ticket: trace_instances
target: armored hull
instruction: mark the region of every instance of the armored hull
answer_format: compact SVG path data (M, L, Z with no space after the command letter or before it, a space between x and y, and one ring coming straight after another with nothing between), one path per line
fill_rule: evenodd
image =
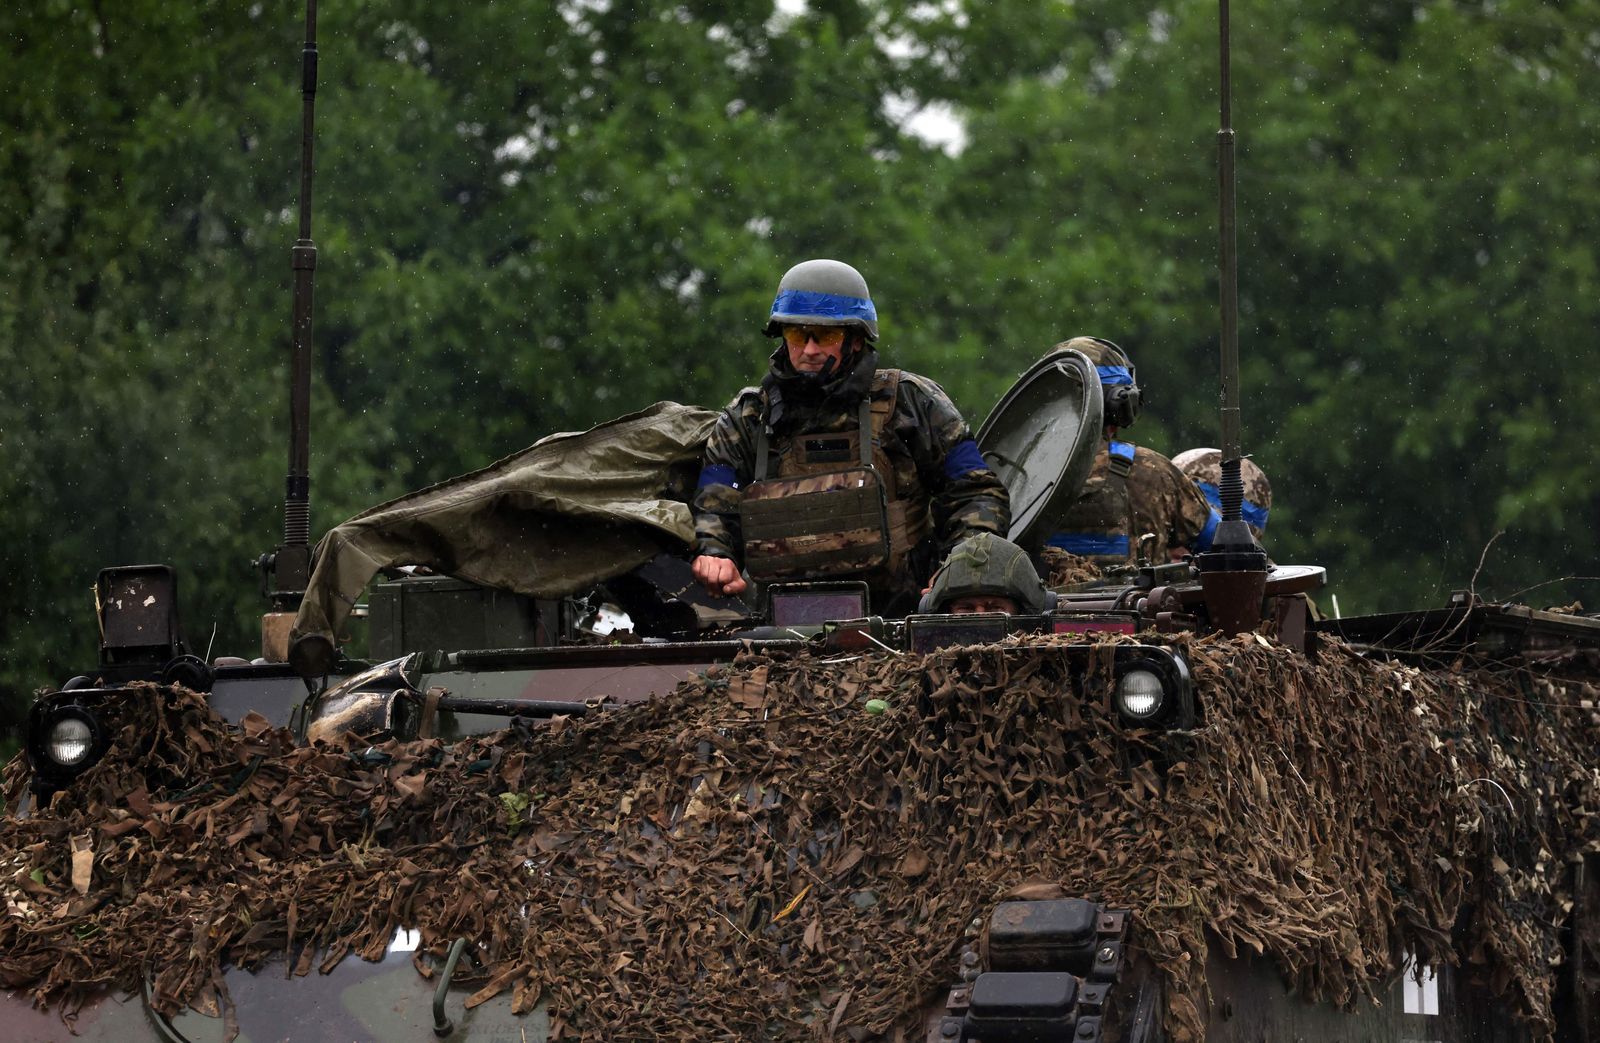
M69 704L90 713L109 740L100 763L55 782L51 806L11 818L4 1021L8 1038L59 1039L65 1013L85 1038L248 1039L453 1038L730 1038L1493 1041L1589 1038L1590 830L1596 623L1586 618L1464 603L1437 612L1312 625L1295 649L1263 630L1231 639L1174 626L1170 603L1115 591L1125 608L1066 607L1045 617L918 617L794 627L790 637L512 649L417 650L374 667L349 661L314 691L276 665L219 668L210 694L138 680L47 695L35 714L41 728ZM42 777L19 760L7 779L18 796ZM432 729L393 710L433 702Z

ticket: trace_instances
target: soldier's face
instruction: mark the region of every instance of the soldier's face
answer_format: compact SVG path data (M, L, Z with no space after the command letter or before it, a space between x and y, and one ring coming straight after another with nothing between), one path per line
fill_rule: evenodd
M797 372L812 374L822 372L832 360L834 371L838 369L849 343L846 331L838 327L816 326L788 326L783 329L784 341L792 368Z
M952 614L1003 613L1013 615L1016 611L1016 604L1011 598L995 595L972 595L956 598L949 603L947 611Z

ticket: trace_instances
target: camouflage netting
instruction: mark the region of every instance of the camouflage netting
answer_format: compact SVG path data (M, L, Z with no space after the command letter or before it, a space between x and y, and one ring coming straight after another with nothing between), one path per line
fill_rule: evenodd
M1040 552L1045 585L1051 588L1062 588L1103 579L1103 570L1091 559L1066 552L1054 547L1045 546Z
M1565 863L1597 840L1595 688L1526 674L1436 671L1369 662L1336 645L1315 664L1250 634L1237 639L1180 637L1208 715L1170 771L1154 767L1162 739L1123 727L1107 707L1108 638L1097 649L1089 699L1062 697L1068 665L1057 639L883 658L746 655L650 705L462 743L302 749L258 720L230 733L189 692L153 687L121 733L120 749L40 817L3 824L0 982L67 1009L101 983L132 989L151 966L158 1008L217 1007L218 960L248 967L290 951L304 974L351 953L380 958L399 923L417 927L433 953L461 934L480 940L492 974L473 1002L509 990L519 1011L545 1000L563 1038L601 1039L625 1026L632 1037L916 1038L919 1010L955 980L954 954L970 921L1015 887L1040 879L1135 910L1135 945L1168 982L1167 1030L1180 1042L1202 1038L1206 947L1267 952L1304 995L1349 1004L1394 977L1405 949L1447 963L1458 918L1461 948L1506 1007L1548 1034L1558 927L1567 908ZM14 796L26 772L14 761L5 782ZM887 713L864 712L867 697L887 698Z

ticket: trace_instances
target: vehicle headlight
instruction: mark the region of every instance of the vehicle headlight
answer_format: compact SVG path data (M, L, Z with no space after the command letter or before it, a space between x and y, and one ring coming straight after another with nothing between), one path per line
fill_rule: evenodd
M1126 671L1117 682L1116 701L1118 711L1130 720L1137 721L1148 720L1160 712L1166 701L1167 695L1165 687L1159 675L1151 670L1138 668Z
M63 716L53 723L46 738L46 754L60 767L69 768L77 765L87 758L94 746L94 734L88 722L78 716Z

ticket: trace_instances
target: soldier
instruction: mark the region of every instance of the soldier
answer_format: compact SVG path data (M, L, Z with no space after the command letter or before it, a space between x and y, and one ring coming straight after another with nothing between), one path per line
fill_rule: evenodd
M878 367L876 312L865 281L856 269L839 261L818 259L796 265L782 277L764 332L781 339L760 386L743 389L728 407L709 437L694 503L697 542L694 575L713 594L738 594L746 588L740 565L757 581L849 576L867 580L876 610L887 614L911 608L942 553L963 538L981 532L1006 533L1010 516L1007 489L984 461L961 415L937 383L914 373Z
M1158 564L1187 550L1208 551L1220 515L1211 509L1199 491L1167 457L1116 438L1120 428L1132 425L1140 410L1142 397L1132 364L1117 345L1099 338L1077 337L1059 346L1081 351L1096 365L1102 384L1105 406L1104 444L1098 454L1078 500L1054 523L1047 545L1107 567L1132 563L1139 550L1136 540L1145 534L1155 534L1150 559Z
M935 575L930 589L919 606L921 611L960 614L991 612L1038 614L1048 610L1054 597L1046 589L1027 553L1015 544L997 535L981 533L964 540L952 550Z
M1263 471L1252 459L1245 458L1240 461L1240 473L1244 488L1244 497L1241 507L1241 515L1259 544L1263 538L1272 502L1272 492L1270 483ZM1213 448L1193 448L1180 454L1172 461L1200 490L1212 507L1220 512L1221 506L1219 487L1222 457L1220 450Z

